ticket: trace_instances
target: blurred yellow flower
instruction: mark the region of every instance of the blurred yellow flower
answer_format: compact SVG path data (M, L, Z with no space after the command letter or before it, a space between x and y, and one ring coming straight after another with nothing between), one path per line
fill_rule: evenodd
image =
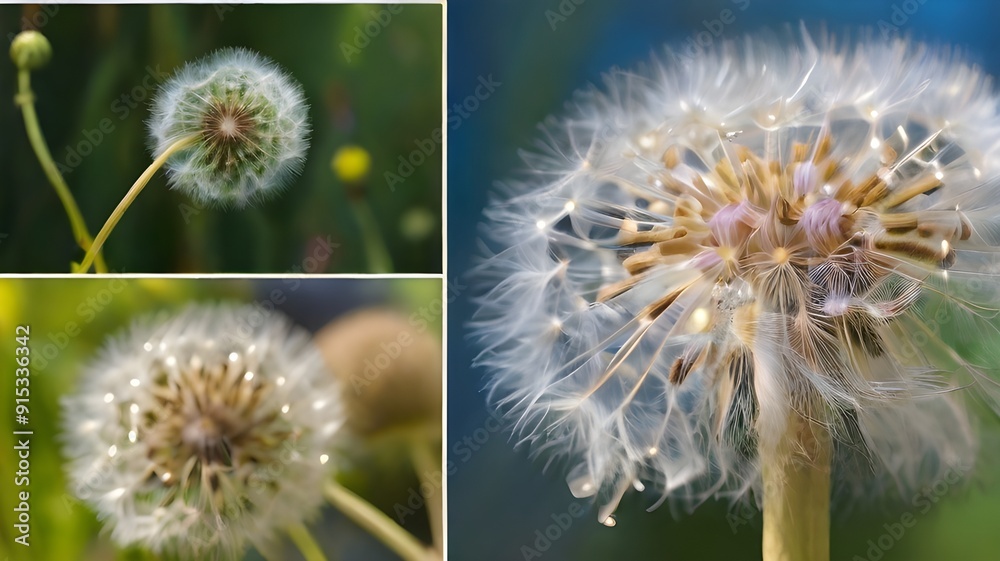
M360 146L352 145L348 145L339 149L334 155L331 162L331 167L333 171L341 181L348 183L355 183L365 179L369 172L371 164L371 157L368 151Z

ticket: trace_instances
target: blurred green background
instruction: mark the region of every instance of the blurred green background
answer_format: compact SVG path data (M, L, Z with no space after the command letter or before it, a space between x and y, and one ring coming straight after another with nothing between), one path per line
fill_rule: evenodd
M92 358L108 337L128 327L135 318L162 310L178 310L193 301L270 302L300 325L313 332L352 309L371 306L394 308L409 318L422 311L433 337L441 338L441 317L426 311L440 309L442 281L435 279L307 279L300 276L277 279L230 280L108 278L96 279L0 279L0 355L7 366L0 385L0 506L0 560L93 561L153 560L141 552L116 550L89 508L68 496L59 433L61 414L59 400L63 394L76 391L81 364ZM409 490L420 486L409 459L409 449L402 449L390 438L362 440L344 437L350 447L336 457L340 481L392 516L395 504L407 501ZM17 325L29 325L32 363L29 430L34 430L30 453L31 533L29 549L14 544L14 494L13 469L17 461L12 431L25 428L14 424L14 360L15 330ZM388 561L398 558L329 506L310 528L331 561ZM427 543L431 538L425 511L419 508L405 519L405 527ZM287 543L283 560L294 561L301 559L297 550ZM67 336L67 321L81 326L78 336ZM252 549L244 558L248 561L262 561Z
M315 251L319 240L330 239L337 246L314 272L368 272L358 225L347 203L344 185L331 173L330 160L339 147L358 144L371 153L372 166L367 185L368 198L398 272L441 272L441 150L439 146L401 182L390 187L384 173L398 173L400 161L441 126L442 84L442 6L408 5L392 15L385 5L58 5L32 6L0 5L0 29L8 41L25 26L39 29L53 44L52 62L31 75L41 127L54 160L71 170L64 176L76 198L91 234L95 235L129 187L153 159L146 146L149 94L141 85L150 67L168 73L225 45L247 47L273 59L304 86L313 130L305 170L280 196L244 210L199 209L189 198L167 189L163 172L157 174L125 215L105 246L105 258L111 270L129 272L287 272ZM66 214L27 142L21 113L12 102L16 87L16 68L5 53L0 65L0 148L0 272L69 272L69 263L83 256L72 240ZM105 135L98 130L103 119L110 119L114 131Z

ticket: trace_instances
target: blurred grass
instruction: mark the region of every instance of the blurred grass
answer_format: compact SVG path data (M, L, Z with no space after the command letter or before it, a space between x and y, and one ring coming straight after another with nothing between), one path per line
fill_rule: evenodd
M0 461L5 475L0 487L0 560L106 561L150 558L140 551L121 551L112 545L90 509L69 495L59 437L62 414L58 400L62 395L75 391L81 364L89 360L108 337L128 327L134 318L164 309L177 309L192 301L266 301L276 287L283 287L284 303L277 306L302 325L316 329L338 315L360 305L390 305L409 315L441 298L441 282L435 279L301 280L301 285L287 284L286 280L100 279L0 279L0 354L7 365L0 388ZM14 511L16 487L9 467L17 465L13 431L25 428L14 424L14 333L17 325L29 325L32 362L30 394L31 465L30 469L31 547L14 546ZM407 489L417 483L402 454L383 443L344 461L344 476L354 489L391 512L391 505L406 498ZM361 553L343 559L393 559L381 546L343 521L336 512L328 512L317 524L317 534L334 553L349 543ZM409 519L408 529L429 540L425 518L418 516ZM78 336L67 336L67 322L74 322L81 328ZM440 334L441 317L429 322L431 333ZM330 539L344 533L345 540ZM251 551L247 559L257 559Z
M181 194L168 190L163 173L157 175L125 216L105 246L106 259L113 270L132 272L286 272L307 257L314 239L330 237L338 246L320 272L366 272L367 266L358 228L347 204L345 190L330 170L330 158L344 144L359 144L373 155L368 195L398 272L439 272L441 268L441 147L392 191L384 178L385 171L396 172L399 156L411 153L416 140L426 138L441 124L441 6L407 5L383 27L374 25L385 5L117 5L83 6L52 5L42 9L42 31L53 45L53 61L31 76L41 125L56 163L73 162L70 150L88 146L86 131L94 131L105 118L115 127L65 176L94 235L134 180L150 162L145 125L150 94L140 86L150 67L167 73L222 46L244 46L270 57L301 82L311 107L312 141L304 173L279 197L242 211L202 210ZM0 108L0 231L0 272L68 272L69 262L83 256L75 246L61 206L28 145L20 113L11 102ZM21 30L21 17L31 17L41 8L0 5L0 30L6 35ZM0 64L0 99L13 99L15 68L5 57ZM352 45L364 29L377 30L360 52L345 57L342 44ZM414 231L403 227L411 216L430 213L431 225Z

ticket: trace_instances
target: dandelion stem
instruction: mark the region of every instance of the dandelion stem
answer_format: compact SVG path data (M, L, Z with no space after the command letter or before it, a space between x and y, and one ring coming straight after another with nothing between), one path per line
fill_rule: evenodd
M352 201L352 208L360 226L365 247L369 267L372 273L388 274L393 272L393 263L380 232L372 210L365 199L358 198Z
M429 519L435 548L438 552L443 553L443 499L442 486L436 477L443 477L441 466L441 457L432 453L432 450L437 451L437 447L428 446L427 439L414 438L411 444L411 452L415 469L421 484L421 489L431 489L430 493L426 498L427 515Z
M405 561L426 561L431 558L426 548L415 538L384 513L363 499L335 481L330 481L323 487L327 500L358 525L370 533L398 555Z
M189 136L176 141L151 163L149 167L142 173L112 213L98 234L93 245L87 253L79 266L72 272L84 273L88 271L95 256L102 246L127 209L159 168L175 153L193 144L198 136Z
M764 502L763 561L829 561L830 475L832 447L830 435L825 428L793 412L788 431L775 453L763 459Z
M30 70L23 68L18 69L18 92L14 99L21 109L29 142L47 178L54 188L67 214L75 241L85 251L90 251L93 241L77 204L49 151L39 124L34 105L34 96L30 83ZM95 257L95 270L99 273L107 273L107 268L101 255L98 251Z
M302 554L305 561L328 561L323 552L308 529L303 524L298 524L288 528L287 532L290 538Z

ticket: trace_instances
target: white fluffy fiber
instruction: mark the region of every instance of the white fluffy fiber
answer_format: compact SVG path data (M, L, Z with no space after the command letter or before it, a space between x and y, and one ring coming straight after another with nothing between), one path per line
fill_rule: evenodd
M338 391L308 333L277 312L250 306L192 305L176 314L144 318L106 342L98 355L86 364L76 392L64 400L64 438L71 492L94 509L115 542L185 559L239 557L248 544L267 548L277 532L314 515L322 502L321 484L335 463L322 460L343 420ZM222 435L230 458L182 456L198 438L216 438L201 420L225 421ZM189 474L164 472L163 465L183 465ZM216 485L204 478L212 472L219 478ZM183 399L164 398L168 393Z
M184 192L199 203L233 207L246 206L279 193L303 167L309 144L308 106L300 85L273 61L249 50L241 48L224 48L183 67L163 85L153 101L149 123L150 143L155 158L178 140L193 134L200 136L195 145L180 152L167 161L169 185ZM219 157L207 140L212 131L206 130L205 118L212 108L232 102L246 110L253 124L241 148L240 158L231 169L221 170L211 162Z
M711 279L701 279L692 260L655 268L629 291L598 303L599 288L627 277L616 236L626 218L642 226L671 225L673 218L661 209L674 203L651 178L665 172L662 156L669 146L683 146L692 156L672 172L681 183L741 144L769 161L785 161L792 141L806 142L824 128L834 135L834 156L860 178L879 169L879 151L871 149L903 131L911 146L933 141L935 161L922 162L916 154L906 161L942 171L944 186L911 202L910 210L960 209L975 226L973 238L955 246L958 261L947 273L930 272L920 280L921 303L880 329L890 348L888 354L867 364L836 365L868 372L873 395L861 395L803 367L790 351L782 317L761 315L754 344L759 444L780 437L782 415L797 405L787 402L787 385L803 384L826 398L831 411L851 411L858 417L833 420L840 468L834 475L839 485L860 489L863 483L917 485L957 465L971 466L978 446L968 392L996 391L996 353L972 343L975 357L954 351L955 336L1000 338L996 327L1000 150L1000 115L990 79L952 50L900 40L885 42L870 37L844 43L803 33L730 41L690 58L672 53L634 71L612 71L601 86L575 96L564 118L547 121L539 145L523 155L531 173L503 185L482 226L489 255L477 274L485 290L472 329L482 351L476 362L489 372L489 400L510 419L517 440L550 462L566 466L570 486L576 496L598 496L604 522L629 488L652 488L677 505L691 507L711 496L739 498L761 485L759 461L714 435L712 412L717 407L718 373L703 368L678 386L667 381L670 364L690 346L704 345L706 335L687 329L694 309L707 307L715 320L755 299L729 286L721 294ZM643 309L675 287L697 283L653 322L636 319Z

